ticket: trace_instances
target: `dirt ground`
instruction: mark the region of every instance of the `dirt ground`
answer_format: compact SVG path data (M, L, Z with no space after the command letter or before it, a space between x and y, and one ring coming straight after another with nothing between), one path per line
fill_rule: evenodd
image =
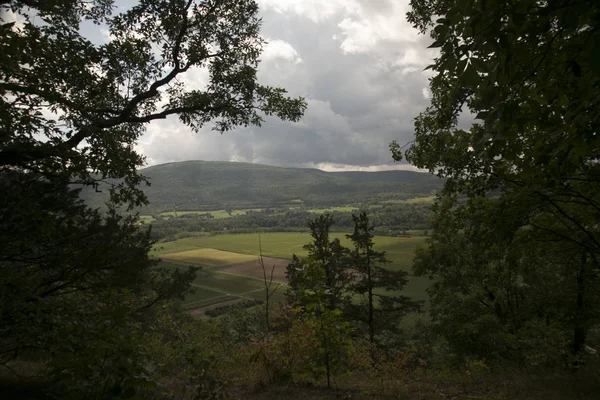
M256 260L233 264L214 268L213 270L242 275L256 278L263 279L263 270L258 260ZM263 257L263 259L267 274L267 278L268 280L273 266L275 266L273 273L273 281L280 282L286 282L285 274L286 268L290 261L291 260L277 258Z

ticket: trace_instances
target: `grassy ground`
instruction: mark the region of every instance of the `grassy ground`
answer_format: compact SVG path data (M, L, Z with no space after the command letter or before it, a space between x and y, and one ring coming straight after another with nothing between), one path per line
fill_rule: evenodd
M166 212L161 213L158 215L165 217L174 217L176 213L179 216L189 214L196 214L201 215L210 214L216 219L220 219L229 218L233 216L242 215L246 214L247 210L232 210L231 215L225 210L216 210L214 211L188 211ZM255 211L259 211L261 209L252 209Z
M411 204L424 203L431 204L436 198L436 196L427 196L423 197L419 197L402 200L388 200L383 202L383 203L388 204Z
M232 234L185 238L172 242L159 243L156 247L155 255L159 257L165 257L169 254L202 248L208 248L237 253L258 256L259 252L259 233L251 234ZM399 237L377 236L374 240L376 250L387 252L387 256L393 262L388 266L395 270L400 270L410 271L415 249L425 245L425 237L420 236L412 237ZM305 256L306 252L302 247L310 241L310 235L306 233L266 233L260 234L262 246L263 256L290 259L292 255ZM344 233L335 233L331 235L339 237L342 243L347 246L351 245L350 240L346 238Z
M262 400L289 399L294 400L358 399L363 400L371 399L388 400L396 399L419 400L464 400L469 399L502 400L596 400L600 389L600 382L597 375L591 377L589 372L580 376L564 373L533 374L526 371L513 371L502 374L498 372L474 376L470 373L457 371L449 374L431 373L419 374L409 371L402 371L397 376L391 377L350 375L339 379L331 390L320 385L304 384L270 385L234 388L231 399Z
M187 250L179 252L170 253L163 255L163 259L170 261L204 267L214 267L236 263L240 263L255 260L255 256L219 250L211 248L195 248L197 249Z
M311 212L312 213L316 213L320 214L328 212L330 213L335 212L348 212L357 211L358 209L357 207L345 206L342 206L338 207L332 207L320 209L321 208L306 209L305 211Z
M198 309L201 311L220 305L233 303L244 299L248 300L251 299L264 300L264 283L262 279L211 269L202 269L196 272L196 278L192 285L193 287L193 293L188 294L182 303L182 307L186 309ZM161 263L161 266L169 268L184 268L184 264L175 263L166 261ZM286 285L282 285L274 297L275 302L281 300Z
M160 243L155 247L154 256L163 258L168 266L177 267L188 265L201 266L206 268L198 272L194 287L196 291L185 299L183 306L188 309L195 308L204 309L241 299L263 299L264 284L259 265L255 263L259 252L259 234L229 234L186 238L171 242ZM424 245L425 237L397 237L377 236L375 240L376 249L387 252L388 257L392 262L389 267L396 270L403 270L410 272L415 249ZM302 248L310 239L309 233L266 233L260 234L263 256L288 259L294 254L305 257L306 251ZM409 281L401 293L417 300L428 300L426 290L430 284L429 278L411 276ZM352 245L343 233L335 233L347 247ZM248 264L255 264L258 271L248 270ZM278 273L275 280L282 281L282 275ZM281 296L284 291L283 287L277 296ZM286 263L279 261L279 268Z
M153 216L149 215L140 215L139 218L141 222L147 224L152 222L155 220Z

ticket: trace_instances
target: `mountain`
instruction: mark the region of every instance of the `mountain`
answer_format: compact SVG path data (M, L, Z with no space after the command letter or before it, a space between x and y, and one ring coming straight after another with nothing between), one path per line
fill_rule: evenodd
M325 206L365 203L375 203L387 200L398 200L429 195L433 192L441 189L443 183L441 179L425 173L405 171L357 172L327 172L317 169L287 168L256 164L230 162L186 161L158 165L142 169L141 173L150 179L151 186L143 188L150 202L147 212L156 212L176 210L211 210L228 208L235 209L292 206L292 205ZM106 191L98 195L89 190L82 196L93 205L103 202Z

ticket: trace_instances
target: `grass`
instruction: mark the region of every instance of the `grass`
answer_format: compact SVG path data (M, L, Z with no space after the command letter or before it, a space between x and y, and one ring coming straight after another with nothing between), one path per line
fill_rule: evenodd
M194 291L186 296L182 303L183 309L208 309L224 303L242 299L264 299L264 285L263 280L245 276L211 270L202 269L196 272L196 278L192 284ZM161 263L161 266L169 268L184 268L181 264L174 263L166 261ZM282 300L285 285L282 285L274 297L275 301Z
M388 200L382 202L385 204L417 204L422 203L431 204L436 198L435 194L434 196L430 196L418 197L408 199L400 200Z
M222 219L229 218L233 216L241 215L245 215L247 210L232 210L231 215L225 210L217 210L215 211L190 211L164 212L159 214L160 216L165 217L173 217L177 214L179 216L189 214L194 214L203 215L210 214L216 219ZM260 210L258 209L252 209L255 210Z
M163 259L205 267L213 267L255 260L257 257L248 255L219 250L211 248L199 248L195 249L166 254Z
M330 212L328 213L337 212L348 212L357 211L358 209L357 207L347 206L341 206L337 207L332 207L320 209L315 208L305 210L311 213L323 213Z
M150 223L154 221L155 220L153 216L149 215L139 215L139 218L142 223Z
M193 237L158 244L155 248L154 256L164 258L163 265L180 268L185 264L208 267L199 271L193 285L196 291L184 300L183 307L189 309L207 309L235 299L264 299L264 284L262 279L251 276L256 274L239 274L228 271L215 270L210 268L246 262L255 260L259 253L259 234L254 234L233 234ZM387 252L388 257L392 262L389 267L395 270L403 270L410 272L415 249L425 244L425 237L398 237L376 236L374 241L377 250ZM289 259L293 253L303 257L308 253L302 248L310 239L309 233L260 233L263 256ZM427 300L426 288L431 285L427 277L411 277L402 294L418 300ZM350 246L352 242L342 233L333 233L332 236L338 236L344 245ZM282 299L284 288L282 287L276 295L274 301Z
M259 233L250 234L231 234L184 238L173 242L167 242L157 245L155 255L161 257L170 257L169 253L175 253L202 248L210 248L230 252L258 256L259 252ZM398 237L376 236L374 240L376 251L386 251L388 257L392 262L389 267L395 270L403 270L410 272L415 249L424 246L426 237ZM310 235L306 233L287 233L266 233L260 234L261 238L263 255L271 257L290 259L292 255L304 256L308 254L302 247L310 241ZM344 245L351 246L350 240L345 238L345 233L333 233L332 236L338 236Z
M192 214L203 215L210 214L216 219L222 219L229 218L234 216L243 215L250 211L262 211L262 208L252 208L254 209L232 210L230 215L226 210L203 211L199 210L177 211L163 212L158 215L170 218L176 216L187 215ZM147 216L151 218L151 216Z

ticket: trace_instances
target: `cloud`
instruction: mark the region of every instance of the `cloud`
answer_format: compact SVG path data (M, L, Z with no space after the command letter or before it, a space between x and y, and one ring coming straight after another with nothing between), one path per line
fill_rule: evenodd
M428 80L432 72L423 70L437 54L435 50L427 49L431 39L418 34L405 20L408 1L374 0L259 0L263 22L262 34L268 41L261 58L258 77L262 84L287 88L291 96L302 96L307 99L308 109L300 122L294 124L268 117L262 127L243 127L220 135L207 126L198 134L193 133L174 118L150 124L148 131L140 141L138 149L147 156L150 164L192 159L241 161L286 166L314 167L335 170L405 169L410 166L392 163L388 145L393 139L402 144L414 139L414 118L429 104ZM208 78L206 71L193 71L185 83L201 88Z
M322 22L329 20L340 13L354 13L360 11L360 7L357 1L349 0L329 0L325 1L321 0L258 0L259 6L264 10L273 10L278 13L284 15L288 15L293 14L304 17L315 23Z
M294 63L301 63L302 61L294 47L288 43L282 40L278 39L267 39L267 44L263 50L261 56L261 60L266 61L281 60L290 61Z

